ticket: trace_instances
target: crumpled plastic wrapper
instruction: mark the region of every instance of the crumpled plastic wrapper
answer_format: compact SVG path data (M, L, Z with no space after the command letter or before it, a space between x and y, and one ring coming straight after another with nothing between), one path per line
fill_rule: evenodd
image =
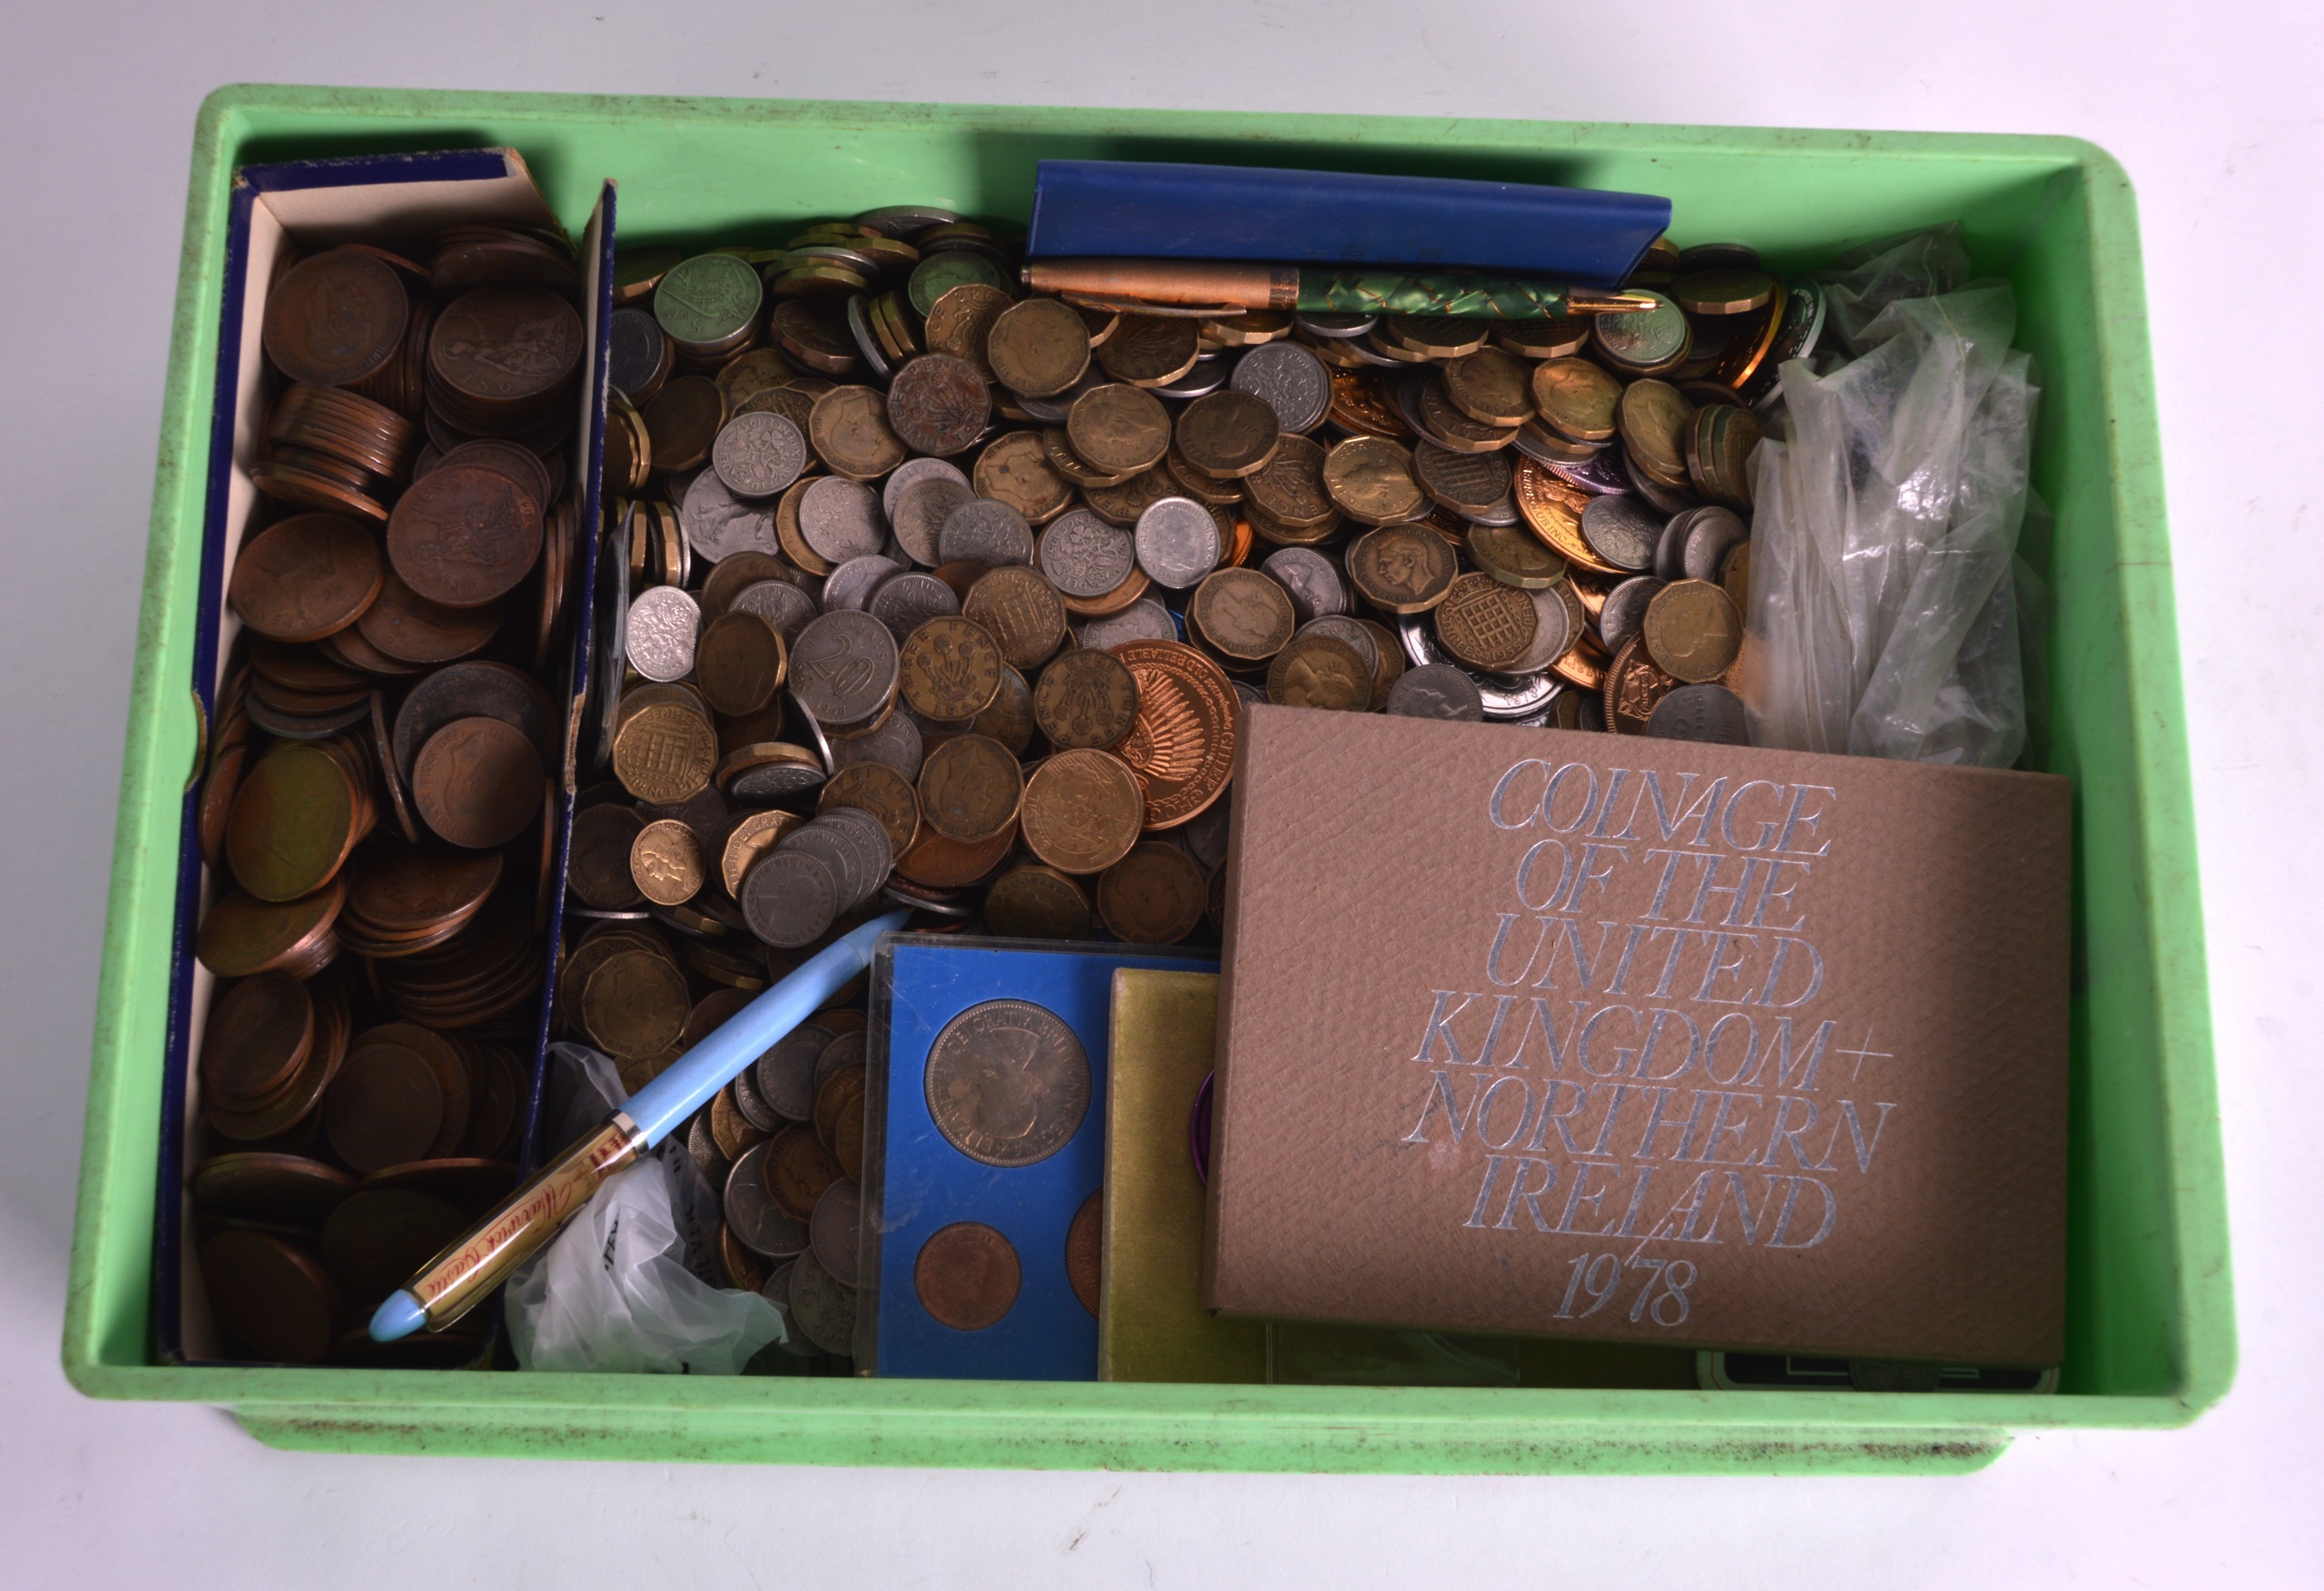
M720 1286L714 1246L720 1216L719 1197L675 1134L650 1155L607 1181L549 1246L512 1274L505 1311L512 1345L521 1368L531 1370L738 1374L763 1348L784 1339L783 1318L775 1304L756 1293ZM583 1046L559 1043L550 1047L552 1099L564 1098L545 1118L556 1125L547 1142L561 1145L588 1130L629 1097L611 1060Z
M2026 658L2040 584L2016 557L2033 495L2028 474L2038 395L2029 356L2011 349L2016 321L2014 292L2004 281L1966 281L1967 259L1949 226L1862 249L1828 279L1827 333L1841 357L1787 363L1780 373L1784 416L1755 455L1755 513L1745 692L1754 745L1995 768L2014 764L2027 746Z

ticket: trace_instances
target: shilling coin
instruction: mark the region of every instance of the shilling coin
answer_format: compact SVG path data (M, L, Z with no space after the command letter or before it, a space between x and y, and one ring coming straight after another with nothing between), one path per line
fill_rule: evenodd
M1135 533L1137 562L1155 582L1174 590L1191 588L1218 565L1221 545L1217 523L1206 507L1186 497L1165 497L1148 506L1138 517Z
M1580 522L1581 535L1597 558L1618 570L1643 571L1652 567L1656 549L1668 520L1634 496L1607 496L1593 498L1582 511Z

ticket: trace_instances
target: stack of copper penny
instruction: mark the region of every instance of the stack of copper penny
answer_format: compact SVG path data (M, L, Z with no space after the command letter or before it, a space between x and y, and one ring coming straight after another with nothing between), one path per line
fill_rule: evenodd
M290 1362L466 1364L487 1351L487 1314L412 1344L372 1345L361 1327L372 1306L516 1181L553 892L554 789L566 719L549 685L570 629L576 525L565 453L578 417L580 332L570 254L557 240L474 226L437 239L428 270L379 250L351 244L292 262L273 282L262 336L281 387L257 476L276 516L252 520L228 571L228 604L241 628L217 702L197 829L212 877L195 952L214 980L199 1025L194 1077L203 1140L191 1181L206 1291L223 1334L205 1353Z

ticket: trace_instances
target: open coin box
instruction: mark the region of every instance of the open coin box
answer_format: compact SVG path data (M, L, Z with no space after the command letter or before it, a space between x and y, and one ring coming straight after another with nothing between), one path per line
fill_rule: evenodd
M270 365L261 340L268 293L287 259L354 241L426 260L430 240L449 227L478 225L562 231L556 216L515 150L486 148L242 166L234 172L229 210L195 616L191 689L207 740L241 622L226 599L226 581L263 502L253 475L269 455L264 433L282 379ZM229 881L201 859L198 781L189 784L180 809L158 1176L165 1195L157 1201L153 1325L155 1351L164 1362L211 1363L232 1357L207 1297L195 1250L213 1219L197 1210L187 1175L202 1153L203 1085L197 1061L219 980L194 955L196 928ZM598 507L614 203L609 183L575 245L584 339L576 424L565 443L578 527L563 576L571 647L545 671L557 690L537 702L560 721L571 716L576 681L586 677L591 633L586 615ZM555 990L566 850L573 810L572 739L563 721L526 726L550 751L546 870L558 887L543 892L531 928L547 942L547 970L538 1003L523 1007L531 1037L519 1046L523 1162L537 1157L547 1022ZM498 1188L467 1189L466 1205L480 1209ZM431 1363L417 1351L398 1363ZM525 843L543 839L537 821Z
M1102 1238L1097 1199L1104 1174L1112 979L1118 967L1212 971L1216 963L1201 956L903 934L884 943L873 969L857 1363L880 1376L1014 1380L1095 1380L1098 1350L1098 1258Z

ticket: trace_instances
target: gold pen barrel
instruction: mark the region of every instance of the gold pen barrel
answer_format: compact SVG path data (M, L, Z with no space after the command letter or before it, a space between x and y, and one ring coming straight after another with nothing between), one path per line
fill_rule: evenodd
M1079 258L1036 260L1024 267L1023 281L1031 290L1064 295L1176 305L1230 305L1246 309L1292 309L1297 305L1300 269L1295 265L1150 259Z
M485 1218L455 1240L404 1287L425 1311L428 1330L439 1331L487 1296L516 1266L556 1235L605 1180L635 1162L645 1149L645 1135L625 1114L617 1112L546 1165Z

